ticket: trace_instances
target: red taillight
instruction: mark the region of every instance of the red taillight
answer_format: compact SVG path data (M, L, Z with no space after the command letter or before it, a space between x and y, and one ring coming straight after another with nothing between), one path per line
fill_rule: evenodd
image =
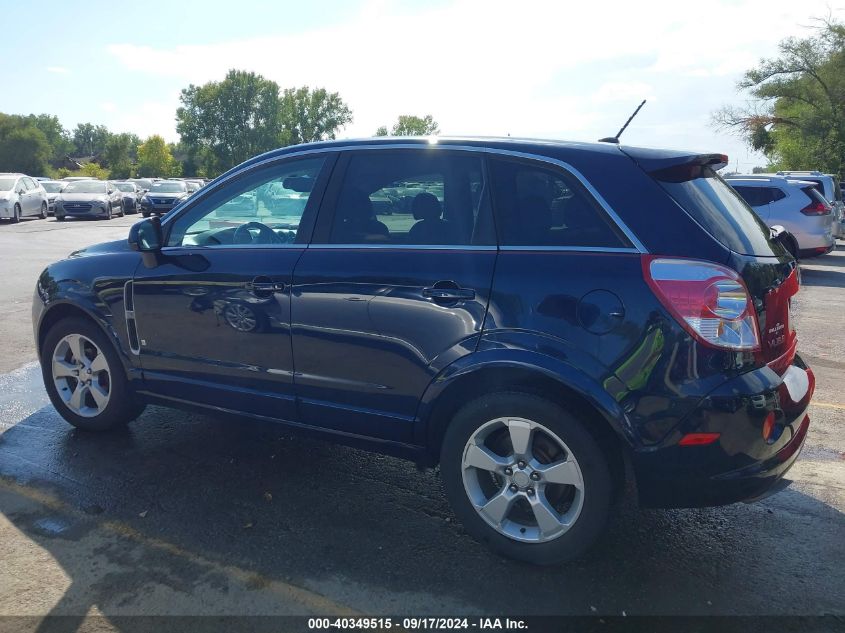
M679 446L699 446L712 444L717 441L720 435L719 433L690 433L683 436L679 442Z
M801 213L805 215L814 216L826 215L832 213L832 208L828 205L821 202L814 202L801 209Z
M735 271L712 262L653 256L644 256L642 261L645 279L656 295L683 327L702 343L719 348L737 350L757 350L761 347L758 326L750 295L743 281Z

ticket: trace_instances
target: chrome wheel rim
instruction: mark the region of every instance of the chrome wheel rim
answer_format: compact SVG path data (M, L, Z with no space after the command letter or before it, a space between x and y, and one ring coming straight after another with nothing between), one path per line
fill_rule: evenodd
M52 357L52 375L55 387L64 404L75 414L87 418L96 417L107 407L111 393L111 374L106 357L94 342L80 334L70 334L59 340Z
M224 316L228 324L235 329L242 332L252 332L257 326L257 320L252 310L240 304L228 304L224 311Z
M532 543L549 542L566 533L576 522L583 508L584 494L583 474L575 457L564 442L547 427L526 418L504 417L491 420L478 428L465 445L462 460L462 475L464 487L469 500L481 518L499 533L513 540Z

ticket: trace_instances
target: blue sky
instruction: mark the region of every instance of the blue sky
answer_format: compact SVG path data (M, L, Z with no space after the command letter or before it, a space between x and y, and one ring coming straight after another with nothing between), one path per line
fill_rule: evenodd
M724 103L742 104L747 97L736 93L736 80L762 57L775 54L778 41L789 35L808 35L812 17L829 15L829 3L815 0L710 0L706 3L594 0L582 3L555 1L446 0L418 2L385 0L296 2L255 0L233 2L159 1L129 4L91 0L84 2L3 2L4 23L21 25L6 29L0 45L0 63L5 85L0 95L2 113L56 113L67 128L86 121L145 136L156 132L176 141L174 117L181 88L221 77L232 67L259 72L284 87L306 85L339 91L356 118L340 136L368 136L401 114L433 114L444 134L505 135L592 140L614 133L643 97L650 100L623 138L626 143L727 152L740 170L764 163L738 140L709 126L710 113Z

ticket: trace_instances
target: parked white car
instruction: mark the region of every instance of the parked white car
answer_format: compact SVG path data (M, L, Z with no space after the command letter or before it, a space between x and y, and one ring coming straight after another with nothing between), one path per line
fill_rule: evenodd
M46 192L39 182L23 174L15 173L0 173L0 219L8 219L15 223L19 222L22 217L32 216L46 218L48 211L48 197Z
M836 246L833 231L835 216L832 206L818 190L816 182L776 175L735 175L724 178L768 226L781 226L794 237L795 244L790 249L795 256L809 257L826 254Z

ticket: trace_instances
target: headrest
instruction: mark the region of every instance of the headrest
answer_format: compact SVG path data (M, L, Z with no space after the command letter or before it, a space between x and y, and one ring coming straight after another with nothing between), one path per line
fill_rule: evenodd
M412 209L413 215L416 220L436 220L440 219L442 212L441 205L437 197L432 194L427 192L423 192L415 196L412 205Z

